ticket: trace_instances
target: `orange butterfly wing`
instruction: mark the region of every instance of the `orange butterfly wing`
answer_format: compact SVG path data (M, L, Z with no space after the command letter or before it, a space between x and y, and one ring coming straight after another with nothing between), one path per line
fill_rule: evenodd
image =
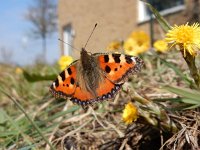
M116 83L123 83L129 75L137 72L140 71L142 66L143 66L143 61L137 57L129 56L131 55L117 54L110 54L106 55L100 55L96 58L98 59L100 68L105 72L107 78L113 82Z
M62 98L66 98L73 95L75 91L77 85L76 82L76 73L77 75L76 65L72 65L70 66L60 73L57 78L53 83L50 88L50 90L55 97L57 98L61 97Z

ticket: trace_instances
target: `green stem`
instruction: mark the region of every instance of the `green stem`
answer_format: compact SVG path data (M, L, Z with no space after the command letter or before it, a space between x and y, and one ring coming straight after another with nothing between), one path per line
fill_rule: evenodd
M200 75L199 71L196 66L195 61L195 57L191 55L186 51L186 55L185 58L183 53L182 53L185 60L189 68L190 72L191 75L195 82L195 84L196 84L198 89L200 89Z
M52 150L55 150L53 146L52 145L48 140L43 134L40 129L34 122L26 112L22 106L21 107L20 103L16 102L18 101L16 100L8 94L1 89L0 90L1 92L5 94L9 99L10 97L10 101L11 99L16 105L24 114L26 117L30 122L36 130L41 137L42 137Z

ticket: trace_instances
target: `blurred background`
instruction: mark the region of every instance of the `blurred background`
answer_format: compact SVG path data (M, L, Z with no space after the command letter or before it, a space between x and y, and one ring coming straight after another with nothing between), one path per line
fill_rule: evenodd
M112 41L117 40L122 41L134 30L141 30L150 35L152 43L155 39L163 38L163 32L161 28L154 19L152 19L151 14L146 5L142 2L138 0L128 0L124 1L118 0L111 0L107 1L97 0L75 0L39 0L31 1L22 0L20 1L14 0L1 1L0 12L1 16L0 31L1 35L0 38L0 62L3 63L19 65L26 65L33 64L38 61L52 64L52 63L56 62L61 55L70 55L76 58L79 56L79 51L75 50L70 46L59 41L58 38L62 39L66 42L78 49L84 46L95 23L99 23L94 34L87 47L87 50L91 52L105 52L106 47ZM165 18L171 25L185 23L192 20L199 20L199 4L198 0L161 0L149 0L148 2L158 9Z

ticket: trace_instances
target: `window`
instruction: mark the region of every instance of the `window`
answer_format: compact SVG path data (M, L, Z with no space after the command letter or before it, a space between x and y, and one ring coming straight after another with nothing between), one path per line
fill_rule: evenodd
M184 9L185 8L184 4L184 0L147 0L147 2L154 6L162 15L164 15L176 12ZM149 20L150 19L150 15L151 13L148 8L143 2L139 1L138 6L138 21L140 22L144 22Z
M69 24L64 27L64 31L63 35L64 39L65 42L69 44L64 44L64 55L72 55L72 47L70 45L74 44L73 43L74 32L72 28L71 24Z

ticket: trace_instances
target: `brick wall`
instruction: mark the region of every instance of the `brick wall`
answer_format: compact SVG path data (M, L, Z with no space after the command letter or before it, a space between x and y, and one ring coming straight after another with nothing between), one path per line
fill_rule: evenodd
M114 40L125 40L130 33L134 30L143 30L149 33L149 22L138 24L137 18L138 16L138 0L59 0L58 5L58 14L59 28L60 38L63 38L63 29L67 24L71 23L72 26L75 32L75 38L74 36L73 46L80 49L84 46L90 34L92 29L96 23L99 23L86 49L92 53L97 52L105 52L105 49L110 42ZM192 1L186 0L186 9L182 11L178 12L165 16L165 17L172 25L176 23L176 24L185 23L188 19L189 15L187 12L192 9L191 2ZM155 39L162 37L163 32L159 25L155 21L154 28L155 35ZM79 56L79 51L74 50L73 57ZM61 51L62 52L64 47L62 42L60 43Z

